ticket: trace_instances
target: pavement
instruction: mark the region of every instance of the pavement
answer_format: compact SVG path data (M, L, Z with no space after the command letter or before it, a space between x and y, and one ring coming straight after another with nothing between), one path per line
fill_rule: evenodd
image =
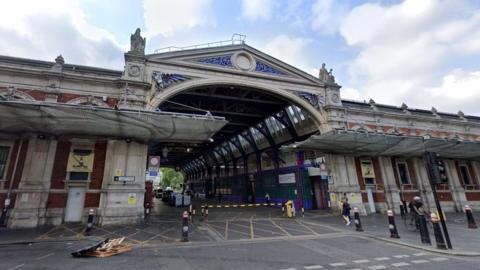
M13 230L0 229L0 263L0 269L62 269L62 261L68 263L69 267L79 269L129 269L130 261L135 261L140 265L162 265L161 269L361 269L390 269L394 268L431 269L449 269L447 266L463 269L480 269L477 265L480 259L480 230L467 229L465 217L461 214L447 214L447 222L453 246L452 250L440 250L436 248L432 230L429 228L433 245L422 245L419 234L396 217L400 239L391 239L386 215L375 214L361 217L364 232L356 232L353 223L346 227L339 215L321 211L307 211L304 217L297 216L294 220L284 217L280 209L275 207L210 207L208 218L198 215L200 202L195 202L197 213L189 230L189 243L181 242L181 214L186 209L170 207L160 202L155 202L151 217L138 224L95 227L90 235L85 235L85 224L64 224L57 226L47 226L34 229ZM93 268L88 259L73 259L69 256L70 252L105 238L117 238L125 236L126 242L134 246L133 251L121 255L95 261ZM109 261L108 265L104 265L103 261ZM80 262L86 262L86 267Z

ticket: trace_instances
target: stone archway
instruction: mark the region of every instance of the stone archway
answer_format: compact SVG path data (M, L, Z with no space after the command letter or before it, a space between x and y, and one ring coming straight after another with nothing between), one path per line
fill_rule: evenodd
M321 131L325 130L326 117L316 108L312 106L309 102L293 93L293 91L289 91L261 82L252 82L243 80L223 78L221 79L198 79L184 82L170 87L165 90L158 93L153 97L147 105L147 110L154 110L161 104L174 96L198 87L205 87L219 85L227 85L251 88L256 90L263 91L268 94L275 96L278 96L289 101L308 112L319 130Z

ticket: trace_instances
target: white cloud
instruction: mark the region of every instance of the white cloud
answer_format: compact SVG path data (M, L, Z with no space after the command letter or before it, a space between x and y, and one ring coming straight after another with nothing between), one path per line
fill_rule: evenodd
M122 48L116 41L112 34L105 30L89 24L77 1L48 0L38 1L17 0L4 2L0 11L0 35L2 39L0 46L0 53L5 55L53 61L58 54L63 54L67 63L100 66L114 68L121 68L123 64L122 53Z
M345 15L348 11L348 8L341 1L329 0L316 0L311 7L312 11L311 25L313 29L321 32L327 34L331 34L337 32L340 24Z
M160 34L167 37L171 36L177 32L185 32L197 27L208 25L215 25L215 20L211 2L211 0L183 0L167 1L145 0L144 3L144 17L148 35L153 36Z
M273 0L242 0L242 16L248 20L254 22L252 21L261 20L259 19L267 20L271 17L274 6L275 1Z
M289 64L307 71L312 69L304 65L309 62L307 52L305 48L312 40L296 37L291 37L283 34L276 36L264 45L264 52Z
M475 10L467 1L445 0L407 0L396 5L386 6L379 4L365 4L352 9L345 18L341 25L340 31L347 44L359 48L359 53L350 66L351 81L362 81L350 86L359 90L364 99L372 98L381 103L400 104L404 102L411 105L427 108L439 106L432 102L443 103L446 109L458 110L462 104L455 104L455 108L442 100L451 98L447 93L455 93L459 102L467 101L466 97L474 93L480 93L480 88L465 90L458 90L467 88L463 82L467 77L470 85L476 83L475 72L463 71L449 74L453 67L459 64L459 59L480 56L480 10ZM433 99L433 92L438 98Z

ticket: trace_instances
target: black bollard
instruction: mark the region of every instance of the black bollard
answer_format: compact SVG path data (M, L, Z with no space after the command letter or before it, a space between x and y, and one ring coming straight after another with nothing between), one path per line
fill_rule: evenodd
M194 208L193 207L191 219L192 225L194 222L194 218L196 213L196 209Z
M187 211L184 211L182 218L182 237L181 241L184 242L188 242L188 232L189 228L188 219L189 216Z
M208 221L208 213L209 215L208 205L205 205L205 217Z
M301 207L301 211L302 217L303 219L305 212L304 207Z
M93 228L94 211L95 210L91 209L90 208L88 217L87 222L87 224L85 232L85 234L89 235Z
M286 205L282 204L282 216L285 216L285 206Z
M357 207L354 207L353 211L354 213L354 221L356 229L356 231L363 232L363 230L359 214L359 211Z
M400 212L402 220L406 220L406 215L404 206L402 204L398 207L400 208Z
M427 244L431 245L430 235L429 234L426 221L425 216L424 214L418 214L417 217L420 229L419 231L420 231L421 240L423 244Z
M399 234L398 233L394 218L394 215L392 210L388 210L387 212L389 225L389 229L391 234L390 237L393 238L400 238Z
M473 216L471 207L469 205L465 205L465 212L467 217L468 227L468 228L472 229L476 229L478 228L476 224Z
M431 220L433 227L435 237L438 250L439 249L447 250L445 249L447 249L442 232L440 226L439 221L440 221L436 214L435 213L431 213Z

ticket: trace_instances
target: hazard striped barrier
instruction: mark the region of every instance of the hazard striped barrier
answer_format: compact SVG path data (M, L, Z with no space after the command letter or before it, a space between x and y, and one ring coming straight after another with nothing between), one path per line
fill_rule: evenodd
M201 205L201 208L208 206L208 208L229 208L246 207L250 207L269 206L282 206L282 203L269 203L271 204L265 203L258 203L254 204L222 204L224 205L219 204L213 205L214 204L205 205Z

